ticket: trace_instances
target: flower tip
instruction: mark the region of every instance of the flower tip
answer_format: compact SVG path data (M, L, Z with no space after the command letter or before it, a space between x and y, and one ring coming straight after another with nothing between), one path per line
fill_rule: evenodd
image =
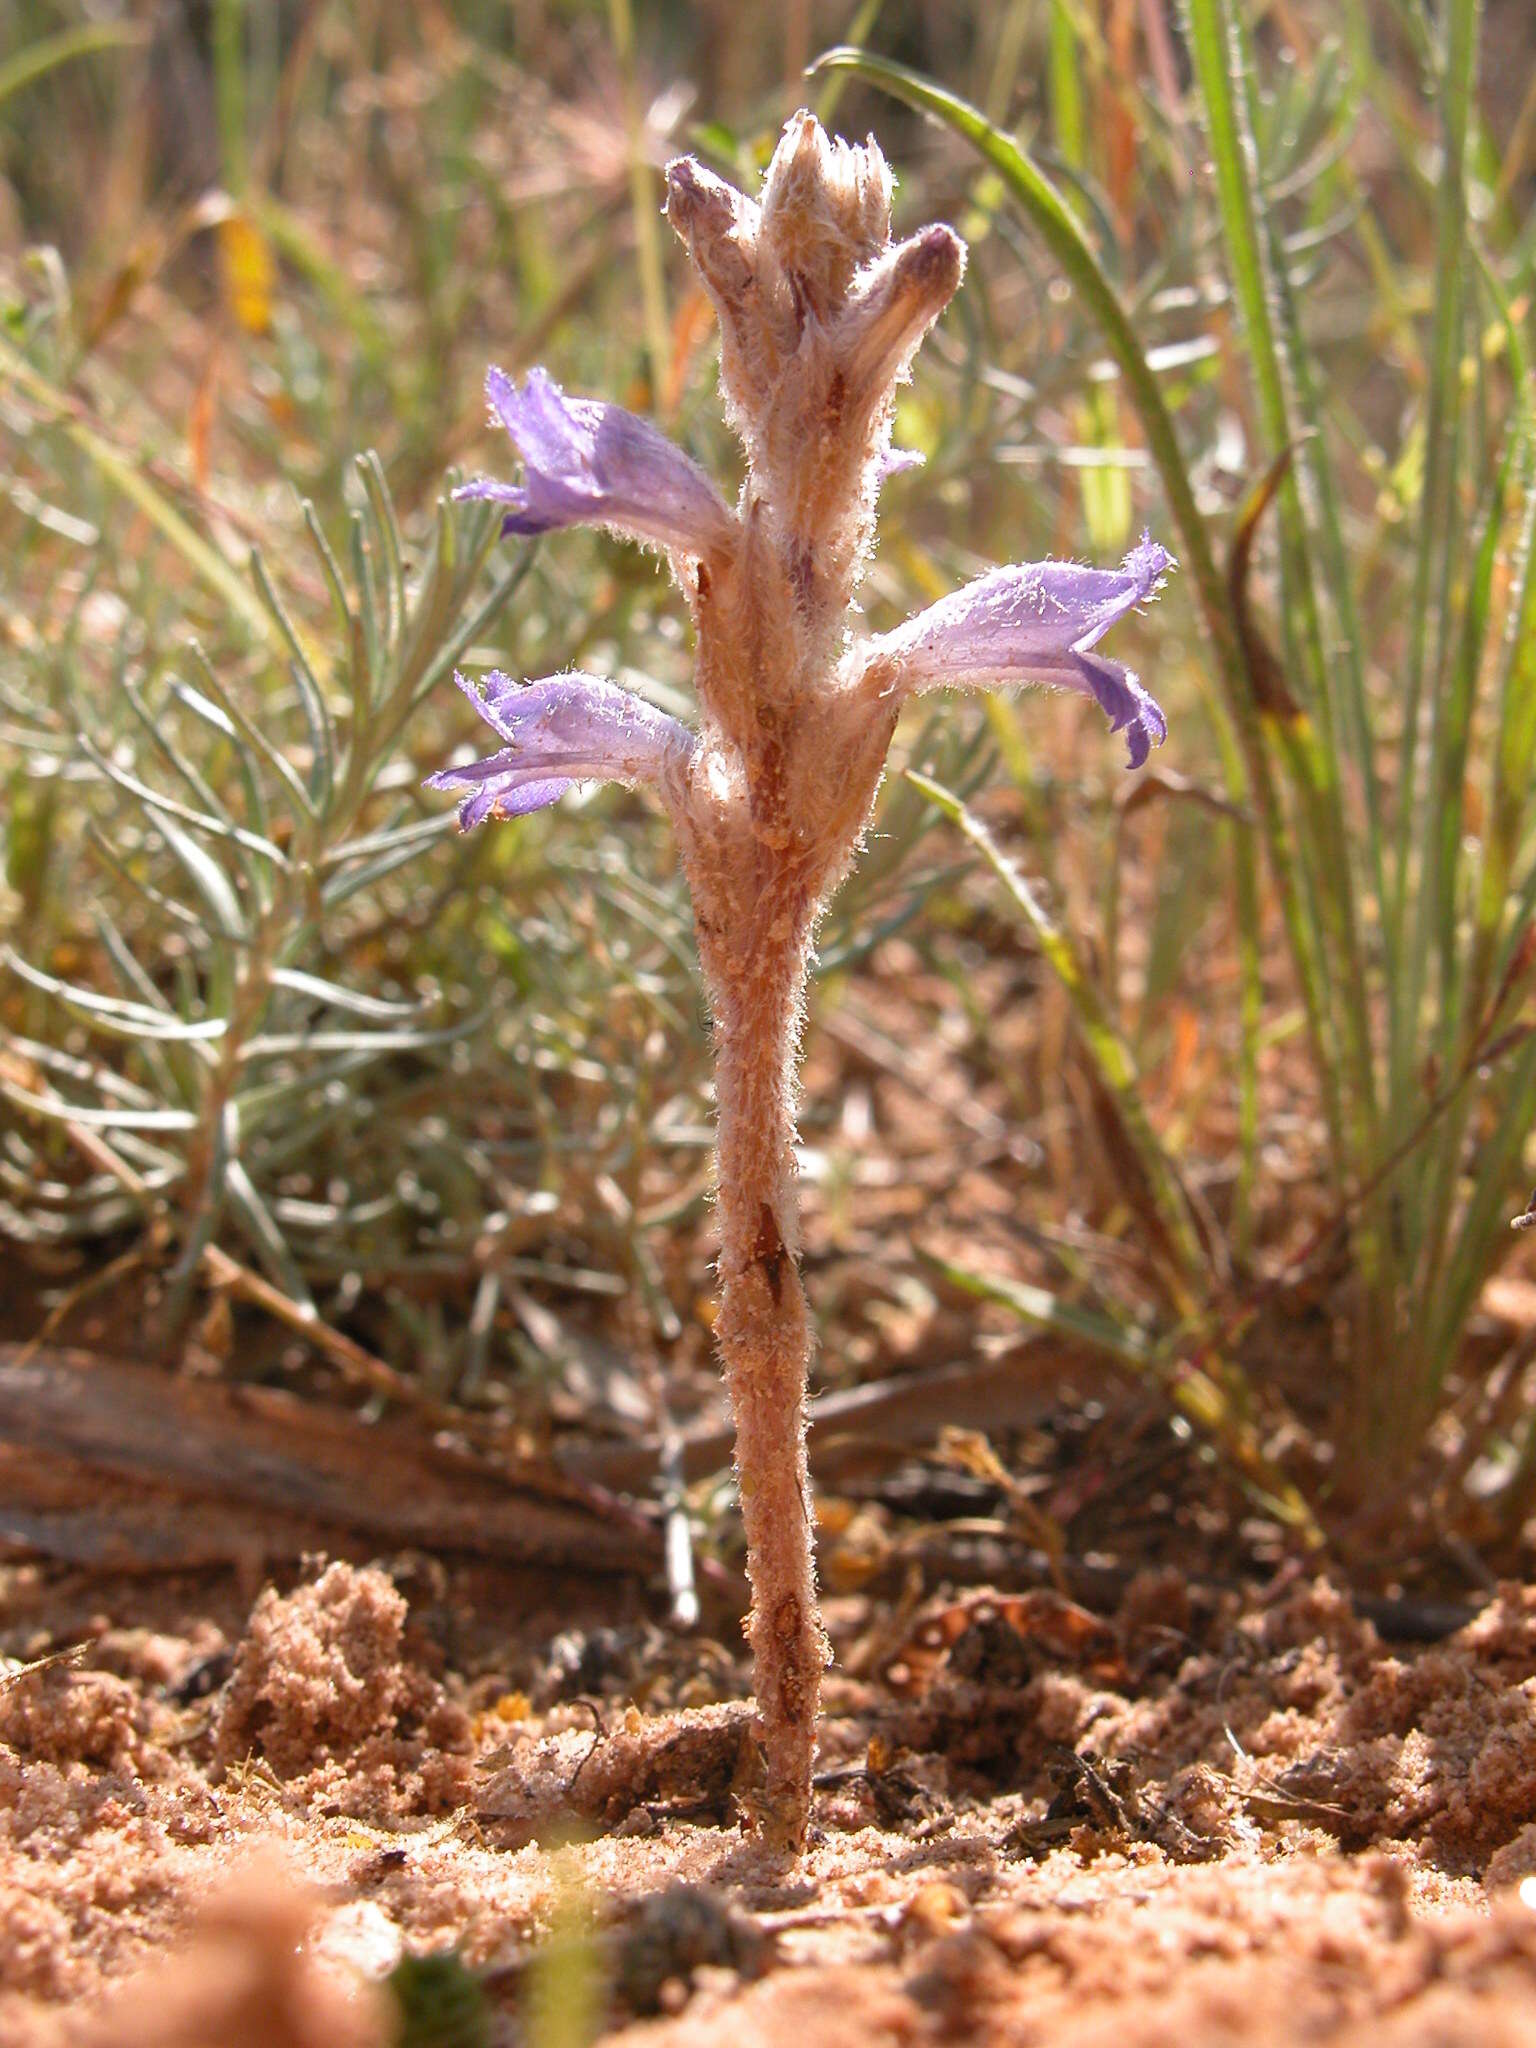
M1163 746L1167 736L1167 722L1160 705L1128 673L1127 681L1135 691L1139 702L1137 711L1123 723L1128 752L1127 769L1133 771L1145 766L1152 748Z
M703 167L693 157L684 155L670 160L663 169L667 197L663 212L677 230L685 236L691 231L706 228L717 234L729 232L735 225L739 196L725 181Z
M967 245L955 231L944 223L934 223L919 233L911 244L914 276L935 293L944 292L951 296L957 290L963 276L967 257Z
M488 408L494 422L508 426L508 410L515 409L518 399L517 387L514 379L498 366L490 364L485 375L483 389Z
M664 182L669 194L685 201L702 197L706 189L706 175L695 158L689 155L681 155L666 161L663 172Z
M1145 530L1141 540L1126 556L1123 567L1136 586L1137 602L1145 602L1157 592L1166 574L1178 567L1177 561L1166 548L1151 538L1149 531Z

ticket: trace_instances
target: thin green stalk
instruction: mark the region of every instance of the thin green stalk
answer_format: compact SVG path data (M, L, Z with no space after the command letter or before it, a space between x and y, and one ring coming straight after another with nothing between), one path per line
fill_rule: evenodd
M654 173L646 157L644 115L637 61L631 0L609 0L610 28L618 67L623 80L629 133L630 160L629 175L633 226L641 287L646 343L649 360L653 411L664 408L671 354L659 220L659 200Z
M247 0L214 0L212 23L212 48L216 106L223 180L227 191L238 200L244 197L249 181L249 159L245 75L245 25Z
M1536 1043L1534 1039L1517 1060L1491 1140L1479 1156L1477 1177L1455 1236L1443 1282L1429 1305L1430 1325L1422 1350L1426 1399L1438 1400L1472 1308L1488 1276L1491 1248L1503 1226L1511 1180L1518 1166L1536 1113Z
M1325 436L1318 432L1296 434L1293 427L1294 463L1298 533L1307 555L1308 590L1328 598L1334 631L1325 648L1316 641L1314 658L1321 662L1320 688L1335 701L1329 730L1341 732L1359 781L1366 828L1366 872L1380 907L1386 900L1380 787L1351 564L1344 542L1337 486ZM1232 13L1232 80L1242 95L1233 108L1244 139L1242 166L1254 166L1253 211L1263 241L1260 250L1265 306L1273 325L1274 345L1290 420L1315 423L1323 417L1321 393L1311 352L1303 331L1277 207L1267 202L1257 182L1256 146L1257 86L1249 34L1241 13ZM1282 513L1288 508L1288 491L1282 489Z
M991 71L987 93L987 110L989 118L996 122L1004 121L1011 103L1032 28L1035 11L1033 0L1010 0L1010 4L1000 11L1001 19L991 58Z
M862 48L873 32L883 8L883 0L861 0L843 35L843 46ZM831 128L847 82L846 76L834 72L825 77L814 104L817 116L825 128ZM813 75L817 67L813 65L806 75Z
M1231 1229L1233 1262L1240 1269L1246 1265L1252 1250L1253 1194L1257 1178L1260 1131L1258 1087L1258 1044L1263 1021L1264 997L1259 938L1261 919L1257 871L1251 829L1244 821L1233 820L1230 834L1233 852L1235 928L1241 978L1238 1059L1238 1108L1239 1160Z
M1502 1018L1487 1014L1491 1002L1504 1012L1522 993L1517 975L1513 988L1493 989L1500 939L1509 926L1512 880L1536 757L1536 442L1533 432L1535 407L1524 350L1515 338L1512 356L1521 394L1521 414L1513 430L1511 455L1523 489L1514 549L1482 847L1482 869L1473 905L1473 928L1461 984L1459 1011L1448 1022L1441 1055L1471 1061L1480 1042L1500 1028ZM1469 1095L1459 1103L1439 1145L1427 1208L1420 1288L1423 1299L1436 1300L1455 1205L1463 1180L1463 1151L1473 1106ZM1470 624L1475 611L1487 603L1493 570L1492 541L1498 528L1490 517L1478 560L1478 603L1470 606L1460 664L1463 690L1470 690L1483 634ZM1435 1324L1419 1364L1426 1397L1443 1379L1447 1363L1441 1352L1456 1336ZM1454 878L1460 838L1460 790L1453 805L1443 804L1445 832L1455 834L1456 846L1441 845L1439 857ZM1449 883L1441 914L1443 948L1454 943L1454 897ZM1509 938L1517 955L1528 911L1518 901ZM1459 1257L1469 1267L1477 1248L1467 1243Z
M1463 979L1463 1031L1475 1032L1489 997L1500 935L1506 926L1515 864L1518 857L1536 761L1536 380L1518 319L1491 264L1480 259L1482 278L1498 304L1504 324L1522 443L1520 478L1525 504L1510 567L1510 591L1488 776L1481 870L1473 911L1474 927L1469 961Z
M102 22L79 26L38 40L0 65L0 103L62 65L78 57L110 49L138 46L149 39L148 24L121 22Z
M1054 138L1063 161L1079 169L1084 163L1086 129L1079 64L1079 35L1067 0L1051 0L1049 50L1051 105ZM995 123L1000 122L1007 105L989 111Z
M981 853L1031 928L1042 955L1067 997L1102 1100L1114 1123L1118 1147L1146 1190L1155 1226L1163 1241L1168 1296L1182 1317L1192 1316L1208 1282L1209 1265L1181 1179L1146 1118L1133 1058L1070 937L1049 917L1024 878L961 799L932 779L908 768L905 779L947 817Z
M1438 1056L1446 1057L1466 1030L1476 1030L1476 1019L1461 1008L1465 994L1457 954L1457 900L1465 822L1464 792L1477 685L1494 605L1495 570L1507 524L1505 514L1512 480L1522 472L1529 482L1530 461L1524 421L1517 421L1483 507L1468 588L1459 594L1461 621L1456 658L1444 694L1442 745L1437 749L1436 780L1430 791L1428 832L1434 835L1421 880L1422 915L1429 926L1439 970Z
M1465 172L1469 117L1474 92L1480 0L1447 0L1439 92L1442 151L1437 210L1434 316L1429 365L1424 476L1408 627L1408 644L1398 782L1399 809L1389 927L1392 953L1404 982L1403 1025L1395 1048L1392 1099L1405 1101L1416 1051L1429 935L1424 919L1417 917L1411 945L1405 947L1413 874L1413 846L1422 720L1432 638L1443 639L1454 530L1460 411L1459 395L1467 240ZM1444 738L1437 691L1431 696L1431 787L1438 773ZM1420 858L1432 858L1432 839L1424 839Z
M1342 1040L1347 1048L1355 1096L1356 1158L1363 1165L1375 1147L1376 1095L1363 950L1357 922L1352 850L1338 770L1330 663L1325 649L1311 531L1293 460L1279 483L1279 503L1288 569L1286 597L1311 666L1312 720L1287 720L1281 731L1282 755L1301 798L1301 815L1313 839L1312 856L1325 932L1334 949ZM1272 254L1258 224L1265 211L1258 187L1257 150L1249 119L1243 44L1225 0L1187 0L1191 47L1205 111L1229 263L1252 362L1263 430L1274 455L1295 445L1293 385L1278 314L1279 297Z

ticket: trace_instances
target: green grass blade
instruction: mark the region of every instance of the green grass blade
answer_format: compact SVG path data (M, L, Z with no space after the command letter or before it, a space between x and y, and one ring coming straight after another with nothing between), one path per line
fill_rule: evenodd
M0 336L0 371L10 378L44 411L91 461L108 485L130 501L182 556L192 570L259 641L271 641L273 628L255 597L232 566L190 526L186 519L132 462L114 448L79 413L78 404L41 375L9 341Z
M1230 1236L1233 1264L1240 1270L1247 1266L1252 1250L1254 1193L1257 1182L1261 1136L1259 1098L1258 1054L1265 1008L1260 941L1261 917L1257 867L1251 829L1239 820L1231 826L1234 869L1234 922L1241 980L1238 1089L1239 1156Z
M1051 0L1049 39L1049 76L1054 138L1063 162L1080 169L1086 160L1086 130L1079 62L1080 43L1077 26L1066 0Z
M249 151L247 137L245 22L247 0L213 0L211 35L217 120L224 185L237 199L243 197L249 181Z
M1398 775L1399 810L1391 913L1393 933L1400 940L1404 932L1411 885L1411 867L1423 708L1432 637L1444 635L1447 585L1453 548L1460 413L1459 387L1468 235L1466 164L1469 117L1475 85L1480 0L1447 0L1438 92L1441 115L1441 166L1438 192L1432 335L1426 410L1425 464L1408 631L1408 654ZM1422 991L1424 962L1418 945L1406 962L1410 999ZM1410 1008L1399 1063L1411 1060L1418 1021ZM1440 743L1438 721L1430 734L1432 749Z
M1322 1542L1314 1515L1299 1489L1265 1454L1250 1423L1235 1412L1223 1387L1174 1340L1158 1342L1098 1310L1066 1302L1047 1290L1031 1284L983 1274L920 1250L922 1262L949 1284L973 1299L991 1301L1009 1309L1020 1321L1095 1350L1154 1388L1181 1414L1214 1443L1265 1507L1314 1547Z
M1505 509L1512 480L1526 465L1525 426L1518 421L1484 504L1467 590L1460 595L1461 631L1440 717L1443 731L1435 762L1436 779L1430 793L1428 832L1434 834L1421 883L1421 901L1439 966L1439 1048L1442 1058L1450 1052L1458 1032L1461 990L1456 949L1458 884L1465 827L1464 794L1476 690L1493 613L1495 572L1506 531Z
M1426 1400L1439 1394L1459 1348L1468 1319L1495 1260L1496 1247L1508 1244L1507 1215L1510 1192L1536 1112L1536 1044L1535 1040L1522 1051L1502 1092L1500 1112L1491 1141L1478 1156L1476 1179L1455 1234L1454 1245L1432 1303L1427 1304L1430 1315L1429 1334L1422 1347Z
M146 24L121 22L103 22L79 26L39 40L0 65L0 104L32 83L78 57L112 49L139 46L148 40L149 30Z
M862 48L877 25L883 6L883 0L862 0L844 31L843 48ZM834 70L824 77L820 91L814 104L817 117L830 132L848 79ZM819 66L812 65L806 75L814 75Z
M1084 1346L1137 1372L1146 1371L1155 1356L1156 1346L1146 1333L1098 1309L1067 1302L1053 1292L1030 1283L981 1274L918 1247L917 1254L925 1266L971 1299L995 1301L1011 1309L1023 1322Z
M1292 719L1282 729L1281 757L1299 790L1298 819L1313 841L1308 851L1320 918L1335 959L1328 985L1339 987L1339 1036L1348 1049L1359 1152L1375 1144L1376 1094L1363 949L1358 927L1353 845L1345 819L1335 736L1334 691L1324 637L1317 564L1298 481L1306 450L1298 450L1298 459L1287 463L1278 485L1286 574L1285 605L1310 668L1310 720ZM1279 294L1271 248L1260 229L1266 213L1258 182L1257 150L1249 118L1242 42L1225 0L1187 0L1191 48L1205 112L1229 264L1249 349L1262 426L1274 457L1294 447L1297 441L1290 369L1279 323Z
M1444 992L1440 1058L1466 1064L1500 1026L1521 990L1504 982L1526 937L1531 913L1529 891L1511 901L1511 887L1536 759L1536 402L1525 352L1512 323L1508 330L1520 407L1493 502L1486 517L1461 639L1455 687L1463 733L1460 749L1448 749L1445 773L1451 780L1438 799L1442 837L1435 859L1448 878L1438 920L1443 961L1456 943L1454 880L1461 855L1465 735L1485 634L1498 538L1510 522L1514 527L1500 674L1489 763L1481 871L1472 907L1472 930L1455 1010ZM1440 1297L1442 1264L1464 1175L1465 1136L1475 1105L1470 1090L1457 1102L1437 1149L1427 1208L1420 1272L1421 1292L1432 1302ZM1480 1276L1498 1241L1498 1186L1480 1211L1469 1210L1455 1261L1454 1295L1464 1292L1467 1275ZM1456 1343L1460 1326L1433 1322L1421 1375L1429 1389L1439 1384L1447 1370L1446 1347ZM1517 510L1503 528L1496 517L1513 474L1522 486ZM1493 1089L1503 1121L1511 1117L1506 1084ZM1449 966L1442 969L1442 988L1450 989ZM1501 940L1509 957L1500 967Z
M652 410L661 410L665 403L672 351L660 237L657 224L659 210L655 175L647 154L644 108L637 56L631 0L609 0L610 31L622 88L629 142L629 177L632 223L640 279L644 332L650 368Z
M1103 1102L1116 1133L1118 1151L1142 1182L1169 1271L1170 1296L1181 1315L1190 1313L1205 1284L1209 1266L1180 1177L1147 1121L1132 1056L1068 935L1047 915L1026 881L963 802L943 786L909 768L905 779L947 817L983 856L1030 927L1044 957L1067 996Z
M1475 904L1471 955L1464 978L1463 1011L1466 1033L1476 1034L1490 993L1498 944L1510 914L1510 894L1536 766L1536 380L1517 317L1491 264L1481 261L1481 275L1502 317L1519 415L1517 426L1523 452L1519 470L1524 503L1510 562L1510 585L1489 764L1482 866Z

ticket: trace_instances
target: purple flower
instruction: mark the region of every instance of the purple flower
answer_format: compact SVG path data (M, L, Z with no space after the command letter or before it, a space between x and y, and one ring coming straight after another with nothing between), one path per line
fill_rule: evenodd
M1174 559L1147 535L1116 571L1055 562L999 569L978 579L871 643L866 671L882 691L904 694L939 687L1031 682L1076 689L1094 697L1110 719L1111 730L1126 732L1130 767L1139 767L1166 736L1166 721L1159 706L1124 665L1090 652L1112 625L1155 594Z
M507 430L524 462L524 480L520 487L481 477L455 491L456 498L493 500L510 506L502 532L528 536L571 525L594 524L686 554L702 557L729 548L735 533L735 518L703 471L651 424L618 406L600 401L568 398L541 368L531 369L521 391L503 371L492 367L484 385L491 412Z
M470 791L459 807L460 830L468 831L489 817L516 818L553 803L578 780L598 780L655 785L666 799L679 785L697 741L687 727L610 682L578 672L521 685L497 670L487 675L484 695L461 673L454 679L507 746L488 758L444 770L427 779L428 788Z

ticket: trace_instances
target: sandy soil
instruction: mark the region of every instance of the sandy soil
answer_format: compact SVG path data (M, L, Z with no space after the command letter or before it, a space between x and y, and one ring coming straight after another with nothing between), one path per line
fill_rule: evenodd
M757 1767L738 1666L707 1641L680 1642L641 1622L549 1633L509 1614L510 1668L452 1669L454 1579L312 1558L296 1584L245 1600L226 1582L94 1581L14 1566L4 1580L6 1648L31 1658L83 1637L82 1652L0 1675L0 2040L8 2044L234 2044L372 2048L399 2036L387 1980L403 1957L455 1950L480 1982L492 2029L431 2039L569 2039L572 1999L605 2040L820 2044L1266 2042L1536 2042L1536 1588L1509 1586L1458 1636L1416 1651L1388 1649L1327 1581L1296 1580L1269 1595L1193 1592L1167 1570L1133 1580L1115 1613L1093 1618L1056 1595L978 1595L917 1617L895 1642L856 1598L834 1605L838 1644L813 1845L801 1865L773 1865L742 1827Z

